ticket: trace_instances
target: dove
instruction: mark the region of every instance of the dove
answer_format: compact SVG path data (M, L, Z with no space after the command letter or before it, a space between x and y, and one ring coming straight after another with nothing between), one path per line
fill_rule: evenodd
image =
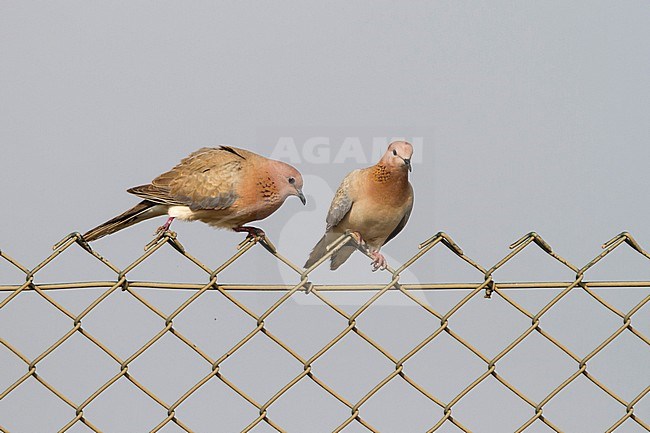
M390 144L378 163L370 167L353 171L344 178L333 198L326 220L326 232L313 249L305 265L307 269L327 253L327 246L343 234L351 233L356 240L350 240L331 256L330 269L335 270L345 262L359 245L366 248L372 258L373 271L386 268L387 264L385 257L379 252L381 247L400 233L407 223L413 206L413 189L407 174L412 170L411 161L413 148L410 143L403 141L395 141Z
M123 213L87 232L83 237L86 241L93 241L148 219L164 215L168 216L166 223L158 228L158 232L168 230L174 219L189 221L199 220L213 227L231 229L237 232L246 232L250 236L261 236L265 234L260 228L245 226L250 222L264 219L277 210L289 196L296 196L306 205L306 199L302 192L303 182L301 174L292 166L283 162L269 159L247 150L223 145L212 148L202 148L192 153L169 171L155 178L151 183L126 190L143 200Z

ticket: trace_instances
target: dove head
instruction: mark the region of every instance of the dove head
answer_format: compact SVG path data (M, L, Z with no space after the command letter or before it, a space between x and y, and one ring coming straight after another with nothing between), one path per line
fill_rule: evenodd
M302 191L303 185L303 179L299 171L290 165L280 161L276 161L275 180L277 185L279 185L279 193L282 201L283 201L290 196L297 196L305 206L306 203L306 199Z
M379 163L392 168L401 168L406 169L412 172L411 159L413 152L413 146L409 143L405 141L396 141L391 143Z

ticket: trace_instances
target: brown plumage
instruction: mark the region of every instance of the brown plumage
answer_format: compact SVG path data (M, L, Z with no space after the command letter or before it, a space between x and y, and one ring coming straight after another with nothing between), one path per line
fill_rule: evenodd
M175 218L188 221L200 220L212 226L259 234L260 229L244 226L249 222L264 219L277 210L288 196L295 195L305 204L305 198L302 192L303 180L301 174L293 167L283 162L269 159L247 150L226 146L221 146L214 148L203 148L192 153L169 171L158 176L150 183L127 190L143 200L132 208L82 235L86 241L92 241L147 219L167 214L169 218L161 228L166 230Z
M413 151L412 145L408 142L398 141L390 144L387 150L378 163L371 167L353 171L346 176L336 192L331 204L326 220L327 225L325 234L313 249L304 267L309 267L326 254L326 247L347 231L354 232L365 244L373 258L373 269L386 268L386 260L379 252L381 247L396 236L405 226L409 218L413 204L413 189L408 180L408 173L411 169L410 161ZM331 256L331 269L335 270L347 260L357 247L352 240Z

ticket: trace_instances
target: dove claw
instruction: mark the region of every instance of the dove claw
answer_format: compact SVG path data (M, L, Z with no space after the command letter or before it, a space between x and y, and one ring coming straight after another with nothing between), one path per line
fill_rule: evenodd
M265 232L261 229L256 227L248 226L239 226L233 228L233 231L238 232L246 232L250 236L262 237L265 236Z
M174 219L174 217L169 217L167 221L162 226L158 227L154 235L158 235L167 231L168 231Z
M367 248L367 246L366 241L362 238L361 233L357 231L352 231L354 232L350 232L350 235L355 242L361 247L363 248Z
M370 255L373 259L372 264L373 269L371 270L374 272L378 270L383 270L387 268L387 262L385 258L382 254L377 251L374 251L370 253Z
M256 227L248 226L240 226L238 227L234 227L232 231L239 232L243 232L247 233L247 237L258 241L266 236L265 232L261 229Z

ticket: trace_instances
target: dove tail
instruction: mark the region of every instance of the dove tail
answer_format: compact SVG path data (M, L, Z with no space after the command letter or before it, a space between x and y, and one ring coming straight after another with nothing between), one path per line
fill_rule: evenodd
M309 257L305 263L305 269L309 267L318 261L322 257L327 253L327 245L329 245L327 238L329 233L325 233L318 243L314 247L309 254Z
M351 240L338 250L332 255L331 260L330 269L335 270L343 264L352 254L357 248L354 242Z
M327 254L327 246L329 245L342 235L339 233L326 232L325 234L315 246L311 252L309 258L303 267L307 268L311 266L325 255ZM332 255L330 269L335 270L345 262L356 249L356 245L350 240L347 244L338 250Z
M84 239L88 242L93 241L128 227L137 223L166 213L165 208L147 200L144 200L132 208L104 223L92 229L83 235Z
M327 246L336 239L332 236L330 232L326 232L316 245L315 245L310 254L309 257L304 266L305 269L311 266L320 259L327 253Z

